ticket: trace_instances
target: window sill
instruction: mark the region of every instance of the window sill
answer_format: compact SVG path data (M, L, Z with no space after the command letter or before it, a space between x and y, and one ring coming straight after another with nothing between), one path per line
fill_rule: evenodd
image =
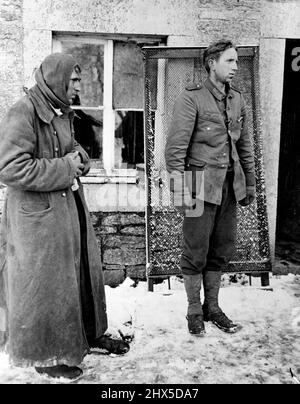
M144 212L146 204L145 176L143 171L133 169L127 170L114 170L110 172L101 169L93 170L86 176L80 178L83 184L86 201L90 212Z
M81 177L80 179L83 184L139 184L140 178L139 171L135 169L117 169L107 170L103 169L91 168L89 172L85 177Z

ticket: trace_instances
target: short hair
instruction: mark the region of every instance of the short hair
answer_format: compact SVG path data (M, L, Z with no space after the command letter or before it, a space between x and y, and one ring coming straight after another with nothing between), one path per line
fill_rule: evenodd
M203 56L203 63L207 72L210 73L209 60L213 59L217 61L218 61L223 52L224 52L228 49L235 48L233 49L238 50L231 40L221 40L219 41L214 43L205 49Z

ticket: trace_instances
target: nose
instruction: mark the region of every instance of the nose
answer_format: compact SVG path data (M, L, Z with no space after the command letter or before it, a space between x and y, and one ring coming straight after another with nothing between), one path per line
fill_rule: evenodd
M79 93L81 89L81 85L80 81L76 81L74 86L74 90Z
M234 62L232 67L234 71L237 71L238 70L238 66L237 62Z

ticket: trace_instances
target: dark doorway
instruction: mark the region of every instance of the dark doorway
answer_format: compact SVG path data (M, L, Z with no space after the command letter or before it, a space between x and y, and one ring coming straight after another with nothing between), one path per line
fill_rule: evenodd
M286 46L282 114L280 154L279 168L278 191L277 231L276 238L276 255L280 258L295 262L300 263L300 39L287 39Z

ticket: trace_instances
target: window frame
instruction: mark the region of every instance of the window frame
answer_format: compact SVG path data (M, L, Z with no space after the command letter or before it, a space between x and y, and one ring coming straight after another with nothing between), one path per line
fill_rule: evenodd
M90 176L103 176L103 171L109 176L118 176L123 177L126 171L129 177L136 176L137 169L122 169L115 168L115 115L116 111L137 111L144 112L144 108L113 108L113 85L114 63L114 41L120 41L132 40L137 43L145 43L158 42L163 44L164 40L161 36L135 36L129 37L124 35L116 36L97 36L83 34L79 36L78 33L74 34L62 33L53 32L52 39L52 52L62 52L62 46L61 41L69 41L81 43L87 43L99 45L104 45L104 75L103 106L93 107L85 105L84 109L98 111L103 111L102 157L103 161L103 169L92 168ZM84 106L72 106L72 110L80 109ZM97 161L96 158L91 161Z
M83 36L81 37L70 35L57 35L52 38L52 52L62 52L61 40L67 41L69 40L73 42L84 43L89 43L104 46L104 74L103 78L104 82L103 101L103 106L94 107L84 106L84 110L103 111L103 136L102 140L103 160L103 166L105 170L112 170L114 167L114 137L110 134L114 133L114 121L113 98L113 40L109 39L95 38ZM75 110L83 107L72 107Z

